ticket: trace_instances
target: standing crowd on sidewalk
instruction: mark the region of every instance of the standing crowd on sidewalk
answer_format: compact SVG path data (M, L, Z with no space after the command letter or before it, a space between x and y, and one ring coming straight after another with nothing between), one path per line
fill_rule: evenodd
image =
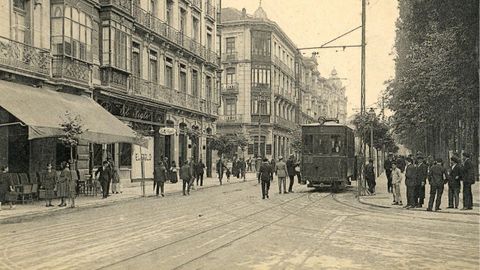
M384 164L387 180L387 191L393 195L393 205L401 205L405 208L422 208L425 203L426 185L429 184L429 197L426 211L437 211L441 210L441 200L445 185L448 185L448 208L460 208L459 195L461 190L463 195L462 210L473 210L473 200L471 187L475 182L474 166L469 153L464 152L461 158L459 154L454 154L450 159L448 163L439 158L435 159L431 156L426 158L419 152L416 156L410 155L407 157L400 156L394 157L391 153ZM366 166L365 173L365 178L369 186L369 190L371 194L375 194L374 175L373 160ZM407 202L403 205L401 194L401 184L405 182Z

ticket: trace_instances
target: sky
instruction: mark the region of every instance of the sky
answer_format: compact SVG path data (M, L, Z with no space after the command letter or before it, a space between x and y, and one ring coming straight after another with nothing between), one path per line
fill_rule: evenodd
M269 19L275 21L297 46L299 48L319 46L326 42L339 36L361 25L361 0L262 0L261 4ZM397 0L367 0L366 25L366 108L377 107L376 112L380 109L377 103L382 92L385 88L384 82L394 77L394 57L395 23L398 17ZM347 111L349 116L360 110L360 94L361 48L348 48L344 49L301 50L307 57L314 51L318 52L317 59L319 65L318 68L322 76L329 77L332 69L336 69L340 78L345 78L341 81L346 87L346 94L348 98L348 106ZM231 7L239 9L246 8L248 14L253 14L259 5L259 0L222 0L222 7ZM361 44L361 28L350 34L328 45L356 45Z

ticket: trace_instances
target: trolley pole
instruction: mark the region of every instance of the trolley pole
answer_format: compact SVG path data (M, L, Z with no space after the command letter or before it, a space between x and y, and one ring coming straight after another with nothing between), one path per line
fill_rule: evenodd
M366 30L366 0L362 0L362 9L361 18L362 22L361 29L361 113L362 117L366 113L365 108L366 104L365 103L365 87L366 75L365 77L366 69L366 64L365 66L366 58L366 46L365 42ZM363 152L360 174L360 179L357 183L358 191L358 196L365 195L366 183L364 177L364 171L365 163L366 159L365 142L362 143Z

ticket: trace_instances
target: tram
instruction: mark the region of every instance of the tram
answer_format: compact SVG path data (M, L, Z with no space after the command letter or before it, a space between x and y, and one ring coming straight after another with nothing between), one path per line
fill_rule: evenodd
M307 186L317 188L326 186L330 186L335 192L343 189L350 184L350 180L354 177L355 165L355 143L354 132L350 127L338 123L338 120L323 120L318 123L302 125L302 144L301 169L302 179L307 182Z

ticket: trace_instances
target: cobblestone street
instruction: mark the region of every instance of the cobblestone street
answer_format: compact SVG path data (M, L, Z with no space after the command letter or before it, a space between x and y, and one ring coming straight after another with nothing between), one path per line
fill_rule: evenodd
M80 211L60 211L19 223L1 224L0 231L2 246L0 269L338 269L419 269L436 268L479 269L479 217L475 215L402 211L398 209L383 209L358 203L354 196L354 187L343 193L332 194L327 191L315 192L298 185L295 193L280 195L276 192L278 186L272 185L270 199L262 200L255 180L194 191L187 197L174 194L161 198L140 198L96 208L87 208Z

